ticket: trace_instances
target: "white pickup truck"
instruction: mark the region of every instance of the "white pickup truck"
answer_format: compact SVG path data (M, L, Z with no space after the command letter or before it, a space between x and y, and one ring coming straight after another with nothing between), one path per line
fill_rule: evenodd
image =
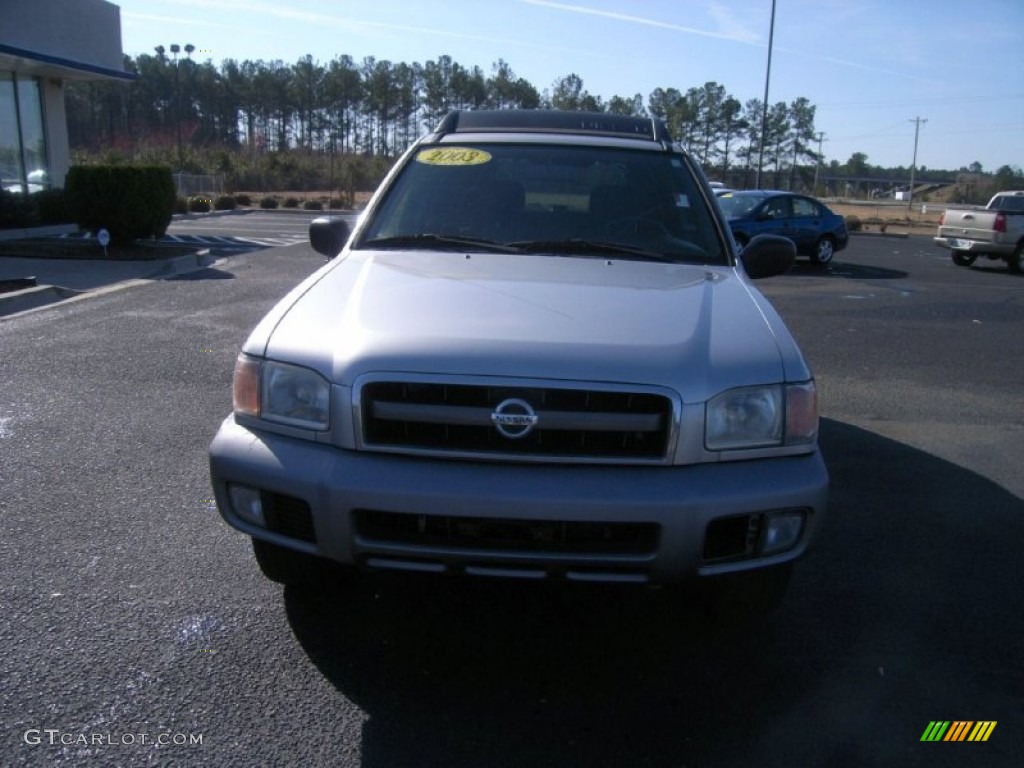
M1011 272L1019 273L1024 272L1024 191L1004 191L995 195L985 207L974 206L970 207L948 208L942 217L934 242L938 245L951 250L953 261L960 266L971 266L979 256L1006 261Z

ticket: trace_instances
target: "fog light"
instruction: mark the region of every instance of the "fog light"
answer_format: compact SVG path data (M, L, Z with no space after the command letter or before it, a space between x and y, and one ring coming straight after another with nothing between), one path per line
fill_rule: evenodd
M801 510L795 510L776 513L767 516L760 549L760 554L765 555L780 553L793 547L801 537L805 520L805 513Z
M228 484L228 491L232 509L237 515L248 522L265 527L265 523L260 490L245 485Z

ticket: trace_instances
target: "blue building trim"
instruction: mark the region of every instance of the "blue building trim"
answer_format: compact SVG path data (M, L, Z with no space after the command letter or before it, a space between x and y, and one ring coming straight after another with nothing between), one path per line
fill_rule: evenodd
M134 81L137 76L131 73L67 59L60 57L19 48L0 43L0 54L14 56L42 63L80 71L87 72L126 81Z

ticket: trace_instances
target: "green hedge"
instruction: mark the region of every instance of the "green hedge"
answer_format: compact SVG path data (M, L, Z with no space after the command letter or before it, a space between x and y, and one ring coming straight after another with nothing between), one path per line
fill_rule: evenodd
M64 192L60 187L32 193L27 196L0 190L0 229L36 227L34 226L72 223L73 218L68 209Z
M34 204L31 198L19 193L15 193L0 189L0 229L14 229L30 227L38 224L39 220L38 206Z
M73 222L73 218L68 206L67 196L62 188L52 188L33 193L30 196L37 206L39 215L39 223L43 225L64 224Z
M194 196L189 199L189 212L204 213L211 211L211 202L210 198L201 196Z
M114 243L125 244L137 239L162 236L166 231L175 208L176 196L170 168L157 166L75 166L69 170L65 184L65 192L70 210L79 226L92 231L107 228Z

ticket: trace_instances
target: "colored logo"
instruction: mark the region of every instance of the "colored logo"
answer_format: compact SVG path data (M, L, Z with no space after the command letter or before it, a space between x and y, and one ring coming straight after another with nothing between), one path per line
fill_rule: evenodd
M973 742L988 741L998 721L930 721L919 741L926 742L944 741L957 742L969 741Z

